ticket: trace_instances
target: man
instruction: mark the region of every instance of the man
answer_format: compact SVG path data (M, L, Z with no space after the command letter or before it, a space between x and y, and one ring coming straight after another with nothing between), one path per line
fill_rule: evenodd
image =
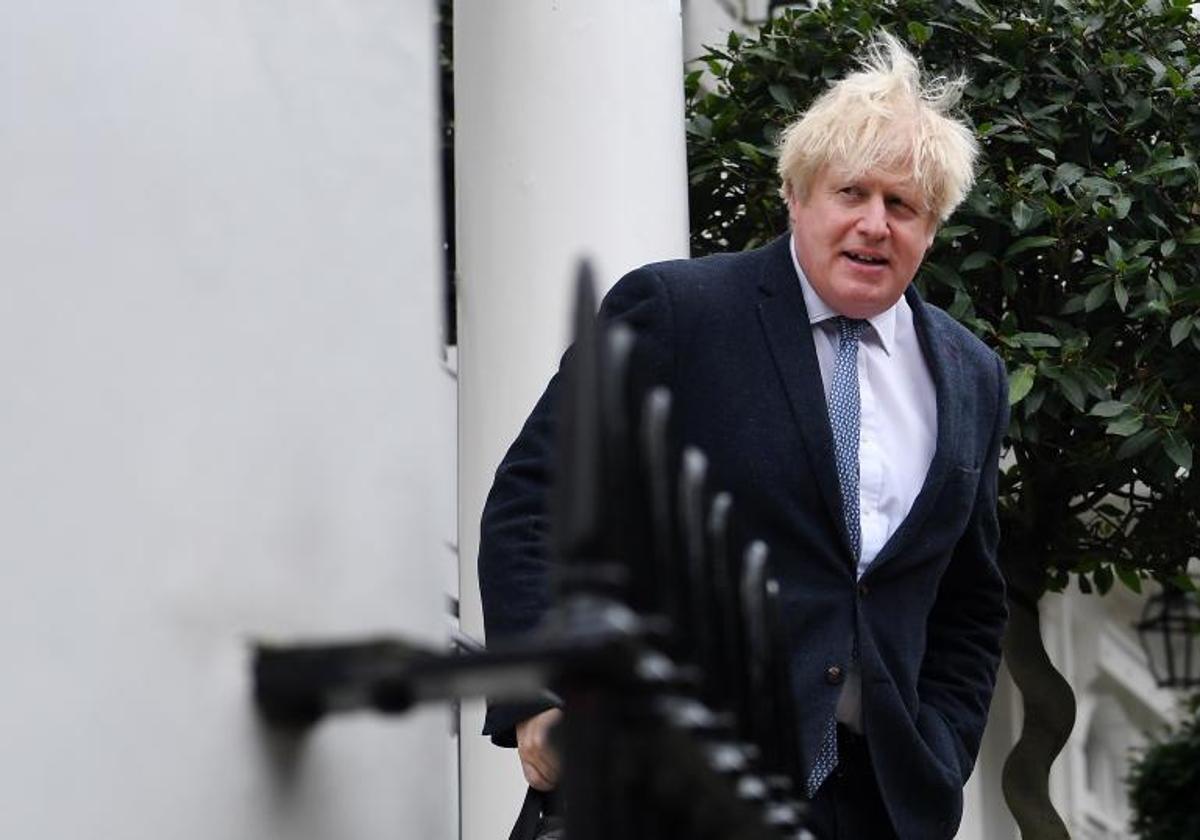
M923 87L916 60L890 35L873 42L861 69L833 85L781 137L779 167L791 233L756 251L645 266L624 277L605 298L600 317L633 324L645 350L642 372L671 386L681 439L705 449L717 484L731 491L751 532L769 543L792 647L790 664L814 824L822 838L952 838L961 817L962 788L973 767L990 703L1005 616L1002 579L996 565L998 459L1007 420L1006 376L1000 360L969 332L920 298L910 284L937 230L970 189L976 145L969 129L948 115L964 83L940 80ZM489 639L530 630L546 606L545 497L554 379L500 467L484 513L480 574ZM494 707L484 729L500 744L517 744L526 779L540 790L554 787L560 768L546 735L561 712L534 707Z

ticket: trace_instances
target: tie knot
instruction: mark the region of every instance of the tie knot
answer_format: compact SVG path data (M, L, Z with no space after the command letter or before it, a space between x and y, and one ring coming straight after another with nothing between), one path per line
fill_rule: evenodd
M853 319L838 315L837 320L840 341L858 341L868 322L862 319Z

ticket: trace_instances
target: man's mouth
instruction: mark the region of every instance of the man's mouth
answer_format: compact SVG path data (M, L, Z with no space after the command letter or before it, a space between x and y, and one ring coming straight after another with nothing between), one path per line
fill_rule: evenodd
M878 265L886 265L888 261L885 257L863 252L847 250L843 252L844 256L858 264L875 266Z

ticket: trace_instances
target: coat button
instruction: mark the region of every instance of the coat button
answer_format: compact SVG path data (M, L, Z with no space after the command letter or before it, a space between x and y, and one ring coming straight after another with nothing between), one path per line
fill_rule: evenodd
M866 597L869 591L867 585L863 583L858 583L858 594L862 597Z
M825 674L826 682L832 685L837 685L841 683L843 678L843 671L841 667L836 665L827 667Z

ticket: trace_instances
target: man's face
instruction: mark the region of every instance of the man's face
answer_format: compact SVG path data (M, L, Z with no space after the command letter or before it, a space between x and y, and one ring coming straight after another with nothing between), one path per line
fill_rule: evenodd
M809 281L822 300L841 315L854 318L870 318L888 309L902 296L916 272L934 236L936 225L933 214L924 209L920 193L910 179L893 173L873 171L856 178L849 178L829 165L816 174L805 201L793 193L788 202L797 256Z

